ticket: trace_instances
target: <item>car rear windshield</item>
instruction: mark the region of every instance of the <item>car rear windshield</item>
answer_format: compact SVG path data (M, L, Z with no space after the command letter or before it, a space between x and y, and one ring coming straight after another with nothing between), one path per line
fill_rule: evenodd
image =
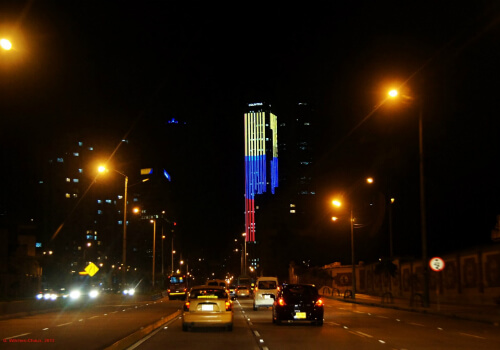
M316 288L312 286L289 286L283 290L283 294L286 296L297 296L312 297L316 297L318 296L318 292Z
M276 282L274 281L259 281L258 286L259 289L276 289Z
M204 289L198 289L191 291L190 296L191 298L196 299L225 299L228 297L226 292L224 290L220 289L215 289L208 288Z

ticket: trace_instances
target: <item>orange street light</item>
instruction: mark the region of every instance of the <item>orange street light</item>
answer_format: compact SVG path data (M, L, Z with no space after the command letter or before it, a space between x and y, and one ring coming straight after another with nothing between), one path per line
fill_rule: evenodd
M1 39L0 40L0 47L5 50L7 50L7 51L12 49L12 43L7 39L3 38Z

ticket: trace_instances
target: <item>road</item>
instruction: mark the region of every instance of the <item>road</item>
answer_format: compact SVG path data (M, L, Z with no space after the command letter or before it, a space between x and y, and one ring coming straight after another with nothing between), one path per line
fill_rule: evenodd
M270 308L253 311L251 299L240 299L235 302L234 327L232 333L221 329L205 329L183 332L180 317L174 318L129 348L142 350L163 348L180 349L270 349L406 349L410 350L427 349L500 349L500 333L496 326L475 322L385 308L348 303L326 299L324 327L319 327L308 324L292 324L276 325L272 323ZM41 340L42 343L30 344L29 348L47 348L48 342L51 349L103 349L130 334L179 310L183 302L163 299L155 302L134 300L126 302L109 301L81 309L71 309L0 321L0 335L9 348L26 348L27 344L18 342Z
M405 349L411 350L427 349L500 349L500 334L497 327L480 323L391 309L365 306L327 299L325 310L325 322L323 328L306 324L287 324L279 326L271 323L271 311L264 309L253 311L251 299L242 299L235 302L235 318L233 332L228 332L221 329L207 329L188 332L183 332L181 328L181 319L177 318L152 334L134 349L145 350L162 348L185 349L236 349L240 350L261 349L277 350L284 349Z

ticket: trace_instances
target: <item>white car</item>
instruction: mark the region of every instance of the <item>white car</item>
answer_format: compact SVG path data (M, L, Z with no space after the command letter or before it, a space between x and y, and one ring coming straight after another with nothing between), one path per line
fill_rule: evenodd
M225 327L228 331L232 331L233 327L233 303L227 290L221 286L211 286L205 285L203 286L197 286L192 288L189 293L184 304L182 318L182 327L183 331L187 331L191 328L196 327Z
M271 307L273 304L279 289L278 284L278 279L275 277L259 277L256 282L254 293L253 310L257 311L259 307Z

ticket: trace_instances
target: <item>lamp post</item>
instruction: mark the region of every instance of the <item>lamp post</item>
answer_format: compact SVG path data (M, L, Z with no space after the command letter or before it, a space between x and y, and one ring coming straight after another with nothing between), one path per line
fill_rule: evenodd
M351 254L352 276L352 298L355 299L356 295L356 279L355 260L354 237L354 222L355 218L353 214L353 206L351 201L350 206L350 228L351 250ZM332 203L334 206L339 207L343 204L338 200L333 200ZM373 178L369 177L365 179L367 184L373 184L374 182ZM336 221L339 219L336 217L332 217L332 221Z
M155 283L155 255L156 229L156 219L152 219L151 221L153 224L153 247L152 266L152 286L154 289Z
M124 199L123 222L123 234L122 257L122 262L123 266L122 273L122 284L124 285L126 282L126 272L127 268L126 261L126 249L127 243L126 245L127 237L127 203L128 181L128 176L123 173L113 169L117 173L123 176L125 180L124 185ZM99 166L98 171L102 173L108 170L105 166Z
M423 106L422 101L419 101L418 127L419 137L419 175L420 197L420 219L421 223L420 227L421 231L421 239L422 259L424 284L423 289L423 303L424 307L429 307L429 271L428 264L427 241L427 232L425 198L424 162L423 133ZM394 89L389 91L389 97L395 98L399 95L398 90ZM410 100L414 99L410 96L403 95L403 98Z
M243 275L246 276L247 274L247 248L246 233L242 233L242 235L244 239L244 256L243 263L244 261L243 268Z

